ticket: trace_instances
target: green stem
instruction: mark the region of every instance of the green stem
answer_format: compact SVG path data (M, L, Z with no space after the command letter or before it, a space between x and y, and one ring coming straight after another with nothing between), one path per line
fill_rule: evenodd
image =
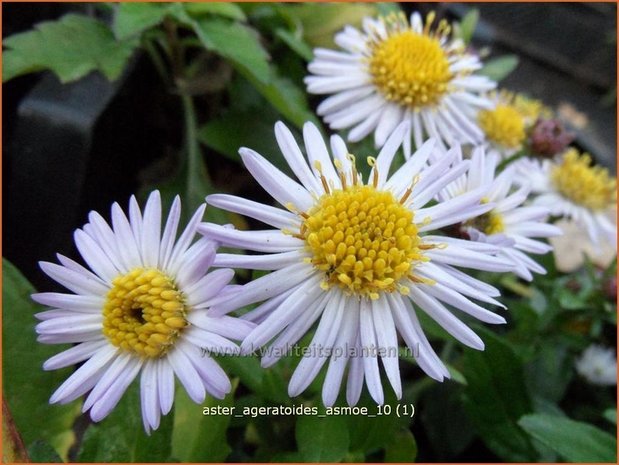
M208 174L205 166L201 158L201 154L197 137L197 121L194 104L191 96L187 95L181 95L184 114L185 130L186 170L186 197L188 204L186 211L194 211L204 200L204 196L207 194L203 180L208 178Z

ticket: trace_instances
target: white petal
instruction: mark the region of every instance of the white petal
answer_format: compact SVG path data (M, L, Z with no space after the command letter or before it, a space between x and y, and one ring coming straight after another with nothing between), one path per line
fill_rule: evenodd
M399 366L399 348L395 326L390 309L388 300L384 297L372 302L372 313L378 349L382 351L381 358L385 371L398 400L402 398L402 389Z
M162 206L161 205L161 199L159 191L155 190L150 195L145 206L142 226L141 245L141 249L144 265L151 267L157 267L159 262Z
M366 381L370 394L377 404L382 405L384 402L384 397L378 363L376 335L372 315L372 311L371 306L367 299L362 299L360 306L360 334L361 346L364 351L362 359Z

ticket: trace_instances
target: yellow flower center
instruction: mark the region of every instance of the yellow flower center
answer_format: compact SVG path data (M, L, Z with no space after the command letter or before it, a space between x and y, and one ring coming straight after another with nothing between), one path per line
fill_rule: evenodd
M487 235L497 234L503 232L505 229L503 218L501 214L493 210L470 220L465 224L478 230Z
M587 154L580 155L576 149L570 149L565 154L562 162L554 167L551 172L551 179L557 190L566 198L577 204L581 205L592 210L603 210L616 202L616 179L610 176L608 170L599 166L591 166L591 157Z
M404 277L415 283L432 284L432 281L413 274L415 263L429 260L421 252L439 246L432 244L423 244L414 221L414 213L404 205L411 194L412 185L399 201L389 192L376 189L378 176L375 170L372 185L361 185L356 168L352 169L352 185L347 184L345 174L339 171L344 188L332 190L322 174L321 179L326 191L309 211L301 214L303 221L298 237L306 241L306 245L311 254L310 263L326 274L321 286L325 291L336 285L350 295L354 294L375 300L379 298L381 292L392 292L396 290L406 295L410 289L400 282ZM338 169L341 165L336 162Z
M437 35L449 33L449 26L441 22L435 36L428 30L434 16L429 16L423 34L416 33L400 18L387 23L387 27L391 27L388 38L383 40L372 38L369 43L371 54L369 61L369 72L372 77L374 85L379 89L386 99L415 109L437 104L447 89L448 84L453 77L449 67L448 56L442 48Z
M513 149L519 148L525 139L525 123L523 115L513 106L509 104L498 104L494 110L481 110L478 116L478 121L480 126L489 140L506 148Z
M182 329L189 324L185 317L188 309L185 303L183 295L169 277L155 269L137 268L114 279L103 309L103 332L113 345L143 357L161 357L173 346Z

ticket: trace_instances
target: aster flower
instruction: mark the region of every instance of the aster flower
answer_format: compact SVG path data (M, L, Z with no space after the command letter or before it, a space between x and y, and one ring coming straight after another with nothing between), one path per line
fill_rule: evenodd
M483 135L475 120L478 109L492 107L492 102L480 94L495 88L495 82L474 72L482 67L480 60L466 51L463 42L450 38L451 28L444 19L434 28L435 13L430 13L423 22L419 12L411 14L410 23L403 14L394 14L384 18L365 18L362 31L349 26L335 36L335 43L344 50L314 49L314 58L308 68L312 75L305 78L308 92L316 94L332 94L318 106L317 111L334 130L351 128L347 136L349 141L359 141L374 131L375 146L382 147L390 134L401 121L411 121L411 127L404 140L404 151L407 159L411 152L411 136L419 149L427 135L436 139L439 145L462 143L481 143Z
M431 234L433 230L486 213L493 205L479 205L480 199L487 194L484 187L432 206L427 205L438 192L468 169L469 161L456 162L457 150L450 150L430 166L426 163L435 148L435 141L428 141L395 173L389 177L390 164L409 129L408 123L401 124L390 137L376 158L367 159L372 168L366 183L357 170L355 157L349 153L340 136L331 137L331 155L316 126L306 122L303 132L307 161L289 130L281 123L276 123L275 133L280 149L299 182L288 177L251 149L243 148L239 151L245 165L262 187L286 210L229 195L216 194L206 198L209 204L254 218L274 228L256 231L239 231L212 224L202 224L198 231L226 245L263 253L254 255L219 254L214 265L275 271L245 285L236 295L213 302L212 311L222 314L252 303L263 303L242 317L259 324L240 345L243 353L250 353L265 345L262 366L271 366L319 320L309 351L295 370L289 384L289 395L296 396L305 390L329 359L322 395L325 406L336 401L347 364L347 401L352 405L358 401L364 381L376 403L383 404L384 396L379 369L379 357L397 397L402 395L398 361L398 333L417 356L418 365L432 377L441 381L450 374L428 342L418 319L418 311L425 312L463 344L481 350L484 342L456 315L466 314L488 323L504 323L504 318L473 302L471 298L496 305L497 290L461 271L457 267L502 271L512 269L502 258L488 255L498 249L492 244L475 243Z
M33 294L32 299L53 309L35 315L41 321L36 327L39 342L50 344L78 344L46 360L45 370L58 369L84 362L52 395L50 403L68 403L90 391L83 405L83 411L89 410L92 421L100 421L110 413L133 380L140 374L141 407L144 427L147 432L158 427L161 415L169 412L173 404L175 374L195 402L202 403L207 393L222 399L231 389L230 381L218 364L208 356L208 351L234 353L239 347L228 339L242 340L253 327L252 323L227 316L215 318L208 313L209 302L220 293L233 276L233 270L221 269L206 274L215 257L216 243L204 237L193 243L197 227L204 213L205 204L198 209L179 238L175 241L181 211L180 198L174 200L162 234L161 229L162 212L160 194L157 190L150 195L142 215L135 197L131 198L128 219L116 202L111 208L112 227L96 212L89 213L89 223L75 232L75 244L90 270L59 254L60 265L47 262L40 262L41 270L73 293L68 294L52 292Z
M617 375L617 362L614 349L606 348L602 346L593 344L588 347L577 361L575 365L577 372L593 385L606 386L616 385Z
M531 193L538 195L533 199L532 204L548 207L552 215L564 217L571 219L585 229L594 245L609 241L614 247L616 236L616 226L610 219L610 212L616 208L616 179L610 176L608 170L599 166L591 166L591 157L587 154L580 154L577 149L571 148L555 160L538 160L527 158L519 160L515 163L521 184L531 182Z
M477 116L478 123L490 148L496 151L503 157L509 157L524 148L530 130L540 116L549 114L549 110L545 108L539 100L532 99L503 89L498 92L492 92L487 96L494 104L493 108L480 110Z
M481 146L473 151L471 158L471 169L440 192L438 197L443 201L457 197L469 191L488 185L488 195L482 199L482 203L491 202L495 205L493 209L460 225L460 231L471 240L494 244L501 247L498 255L513 263L515 267L514 272L520 277L530 281L533 277L532 272L545 274L545 269L526 254L544 254L552 250L552 246L533 238L558 236L562 233L560 229L546 222L549 212L547 208L540 206L524 206L531 186L524 185L514 192L513 188L515 171L513 165L509 166L497 176L496 171L498 156L496 152L487 154Z

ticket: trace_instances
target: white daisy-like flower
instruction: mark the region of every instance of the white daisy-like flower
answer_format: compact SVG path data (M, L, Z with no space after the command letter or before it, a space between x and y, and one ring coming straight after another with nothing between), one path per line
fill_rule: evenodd
M497 175L496 170L499 158L496 152L486 153L482 147L478 147L472 153L470 170L454 181L438 194L438 198L443 201L457 197L467 192L488 186L487 196L482 199L482 203L491 202L495 205L493 209L460 225L459 231L474 241L496 244L500 249L498 255L513 263L515 267L514 272L520 277L530 281L533 277L532 272L545 274L545 269L526 254L544 254L552 250L552 245L532 238L545 238L560 235L562 231L557 227L546 222L549 212L545 206L523 206L529 195L530 186L524 185L517 190L513 189L515 171L512 164Z
M410 121L411 127L404 140L404 151L407 159L411 152L411 136L418 149L428 136L435 138L440 146L462 143L481 143L484 136L476 121L477 110L493 108L492 101L481 94L496 87L496 83L484 76L474 74L483 66L478 57L467 52L462 40L450 38L451 26L443 19L434 27L435 13L430 13L423 22L419 12L411 14L410 25L404 14L394 14L384 18L364 18L362 31L349 26L335 36L335 43L344 50L314 49L314 59L307 68L314 74L305 78L308 92L316 94L332 94L318 106L317 111L334 130L349 128L348 141L360 141L373 131L376 147L382 147L390 134L401 121Z
M537 196L532 200L533 204L547 207L552 215L571 219L585 229L589 237L594 245L606 242L616 247L616 226L611 219L611 212L616 209L616 179L610 175L607 169L600 166L591 166L591 157L587 154L580 154L575 148L570 148L561 156L553 160L546 159L542 160L526 158L514 162L521 183L531 183L531 192Z
M617 381L617 362L614 349L608 348L598 345L592 344L582 354L575 364L577 372L593 385L607 386L616 385Z
M450 374L430 345L417 318L419 310L426 313L463 344L481 350L484 342L456 315L465 313L486 323L504 323L504 318L473 302L470 298L500 306L497 290L457 269L461 267L494 271L511 271L511 265L501 258L489 255L497 251L496 246L435 235L432 231L483 214L494 206L478 204L487 193L485 187L428 207L438 192L469 169L469 161L455 162L458 150L450 150L428 167L427 161L436 143L428 140L403 166L389 177L391 163L408 129L408 122L398 126L376 158L367 158L372 170L366 183L357 170L355 158L338 135L331 138L331 156L316 126L306 122L303 132L307 161L289 130L281 122L275 125L276 142L300 183L288 177L259 154L247 148L239 149L243 162L257 181L285 210L229 195L211 195L206 199L209 204L256 219L276 229L241 231L206 223L198 231L226 245L263 253L254 255L218 254L214 265L276 271L248 283L236 295L213 302L212 311L222 314L252 303L263 303L242 317L259 324L240 345L245 354L264 346L262 364L265 368L275 363L319 320L311 345L296 369L289 383L289 394L296 397L308 387L326 361L330 359L322 392L324 405L335 403L348 364L347 399L350 405L357 403L365 380L372 398L381 405L385 401L379 370L379 357L398 399L402 394L398 360L398 332L415 355L420 367L432 377L441 381Z
M114 408L129 385L140 374L141 407L144 427L147 432L158 427L161 415L169 412L173 403L176 375L192 399L200 404L208 393L221 399L232 389L228 377L208 353L236 353L239 347L229 339L241 340L254 328L252 323L227 316L215 318L207 312L211 300L219 296L234 275L231 269L219 269L206 274L215 257L217 243L207 238L194 239L206 206L199 207L180 237L175 241L181 213L180 199L176 196L161 235L162 212L160 195L157 190L150 195L142 215L135 197L131 198L128 219L117 202L111 207L112 227L96 212L89 213L89 223L74 233L75 244L90 270L63 255L57 255L61 265L41 261L40 266L45 273L73 293L44 292L32 295L34 301L53 308L36 315L41 322L36 326L39 341L48 344L78 344L46 360L43 369L54 370L84 362L52 395L50 403L68 403L90 391L84 402L83 411L89 410L92 421L101 421Z
M541 101L533 99L503 89L497 92L492 92L487 95L494 104L492 109L481 109L477 116L477 121L484 134L487 143L491 151L495 151L503 157L508 157L513 155L524 148L530 130L540 116L550 116L549 110L545 108Z

